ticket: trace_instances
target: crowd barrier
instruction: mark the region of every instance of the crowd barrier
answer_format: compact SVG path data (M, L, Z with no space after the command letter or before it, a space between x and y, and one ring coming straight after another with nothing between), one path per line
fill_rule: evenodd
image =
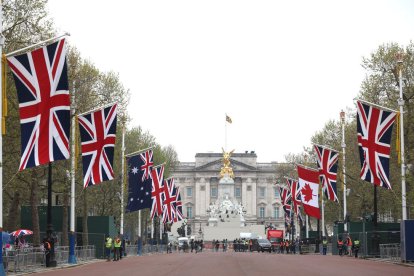
M380 258L385 259L389 259L392 261L400 261L401 259L401 251L400 244L398 243L394 243L392 244L381 244L379 245L380 249Z
M8 275L19 273L27 273L32 272L40 268L45 267L45 260L46 262L45 251L40 247L30 247L16 250L3 250L3 263L5 270ZM76 258L78 263L80 263L92 260L96 258L96 251L94 246L75 246L75 252ZM55 260L58 265L64 264L68 262L69 254L69 246L55 246Z

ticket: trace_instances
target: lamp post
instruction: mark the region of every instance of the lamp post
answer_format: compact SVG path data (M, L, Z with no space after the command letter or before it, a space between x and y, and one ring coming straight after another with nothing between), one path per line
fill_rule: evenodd
M345 141L345 112L342 110L340 113L340 117L342 128L342 143L341 143L343 155L343 162L342 166L343 174L343 205L344 229L345 233L347 230L346 216L347 214L346 195L346 190L347 192L346 185L346 172L345 159L346 161L345 154L345 150L346 146Z
M405 166L404 143L404 129L403 118L404 113L403 109L404 103L402 87L402 71L403 57L402 53L398 53L397 56L397 62L399 73L399 95L398 104L400 108L400 140L401 144L400 148L401 164L401 175L402 187L401 185L402 193L402 218L403 220L407 220L406 196L405 170Z

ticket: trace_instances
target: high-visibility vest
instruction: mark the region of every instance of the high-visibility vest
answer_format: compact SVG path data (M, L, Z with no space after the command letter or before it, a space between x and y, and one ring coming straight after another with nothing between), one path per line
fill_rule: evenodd
M343 241L338 241L338 247L342 247L343 245Z
M112 246L112 240L109 236L106 240L106 248L111 248Z
M360 245L360 241L359 240L355 240L354 243L355 247L359 247Z
M120 239L116 239L114 243L114 247L116 248L120 248L121 246L121 240Z
M347 238L347 244L348 246L352 246L352 240L349 236L349 238Z
M323 240L323 246L327 246L328 242L327 240Z

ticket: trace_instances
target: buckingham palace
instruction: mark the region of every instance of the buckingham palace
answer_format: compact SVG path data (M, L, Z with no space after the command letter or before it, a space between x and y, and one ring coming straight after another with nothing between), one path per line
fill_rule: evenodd
M231 164L234 174L234 187L231 188L232 198L236 204L243 206L246 225L253 224L273 225L280 229L284 229L283 209L281 203L279 192L279 184L275 184L282 175L281 168L284 164L275 162L267 163L261 163L257 162L257 156L254 151L244 153L233 153L230 158ZM183 213L192 227L193 233L197 232L202 227L208 224L209 214L209 206L218 200L218 196L220 177L220 170L222 166L223 158L223 153L197 153L195 156L195 162L180 162L171 173L175 180L175 184L180 187L180 191L182 199Z

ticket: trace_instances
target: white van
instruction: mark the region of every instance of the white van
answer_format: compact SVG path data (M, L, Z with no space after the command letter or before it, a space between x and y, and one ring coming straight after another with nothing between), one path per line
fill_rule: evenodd
M189 239L186 237L179 237L178 240L178 247L179 251L182 249L184 249L184 244L186 244L187 245L187 249L189 244Z

